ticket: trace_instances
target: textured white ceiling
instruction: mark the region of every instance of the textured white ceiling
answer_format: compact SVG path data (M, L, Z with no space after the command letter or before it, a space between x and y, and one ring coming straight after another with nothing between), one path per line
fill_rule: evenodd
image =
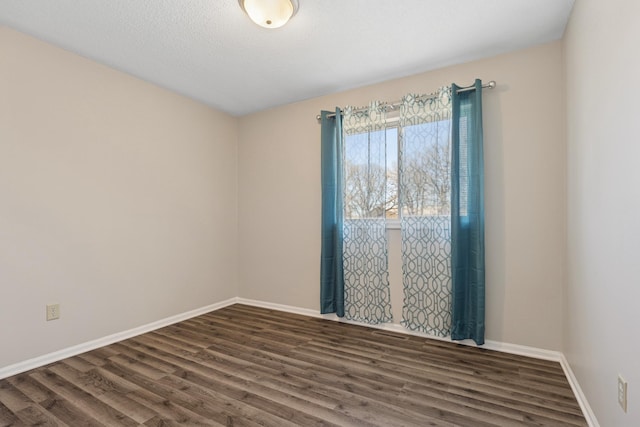
M0 23L159 85L196 99L234 115L242 115L271 107L523 48L561 38L575 0L301 0L298 12L287 26L274 30L264 29L252 23L234 0L0 0Z

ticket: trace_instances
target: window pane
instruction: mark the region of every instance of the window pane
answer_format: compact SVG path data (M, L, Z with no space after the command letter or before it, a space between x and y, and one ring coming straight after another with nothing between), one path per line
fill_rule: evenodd
M387 217L388 218L397 218L398 211L397 182L397 129L391 129L358 134L346 135L345 140L345 171L344 175L345 185L344 192L345 218L350 219Z
M451 124L450 120L442 120L403 127L402 150L402 183L403 215L416 216L450 215L450 174L451 170L450 129Z

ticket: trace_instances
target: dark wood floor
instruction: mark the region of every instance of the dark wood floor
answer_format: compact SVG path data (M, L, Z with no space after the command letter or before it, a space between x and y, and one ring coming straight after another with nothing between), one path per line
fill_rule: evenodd
M172 425L283 426L332 425L429 426L587 426L559 364L438 341L242 305L235 305L118 343L70 358L0 381L0 426L19 425L123 425L168 426Z

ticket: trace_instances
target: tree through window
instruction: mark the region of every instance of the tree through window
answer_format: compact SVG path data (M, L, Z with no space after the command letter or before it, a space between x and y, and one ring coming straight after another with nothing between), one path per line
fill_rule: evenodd
M380 218L397 219L402 215L417 216L438 216L450 214L451 166L450 119L399 127L397 121L390 123L390 127L383 130L345 135L344 172L344 206L346 219ZM402 209L400 214L400 200L402 200Z

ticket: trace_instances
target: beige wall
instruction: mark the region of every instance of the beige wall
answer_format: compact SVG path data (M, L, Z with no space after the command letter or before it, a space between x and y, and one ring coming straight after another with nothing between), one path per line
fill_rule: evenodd
M565 315L565 353L601 426L640 426L640 342L635 335L640 315L640 285L638 240L640 236L640 169L638 165L640 157L640 106L640 90L637 82L640 72L638 53L640 3L636 0L619 0L604 2L596 0L579 0L575 4L565 39L568 161L568 280ZM628 414L618 407L616 389L618 373L629 382Z
M118 332L232 297L237 294L237 120L190 100L0 26L0 367ZM45 323L45 305L50 302L61 303L61 320Z
M240 297L319 310L320 206L320 127L315 118L319 111L347 105L365 105L372 99L396 100L408 92L428 92L449 83L470 84L476 78L498 81L498 88L484 92L486 177L487 325L487 339L557 350L562 346L562 303L565 257L565 172L566 160L562 79L562 44L558 42L535 48L306 101L240 118L239 157L239 193ZM399 235L395 230L390 237L390 269L395 317L398 322L401 305Z

